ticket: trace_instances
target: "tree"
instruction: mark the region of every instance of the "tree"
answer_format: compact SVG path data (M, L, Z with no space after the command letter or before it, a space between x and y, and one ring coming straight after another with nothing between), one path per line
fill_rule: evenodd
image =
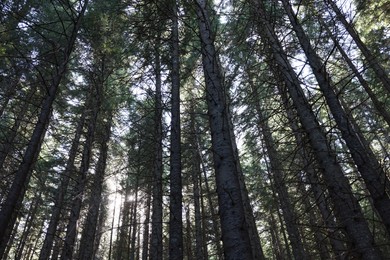
M50 119L51 109L59 86L62 78L66 71L67 65L69 61L77 35L81 25L81 21L86 9L88 1L85 0L79 11L72 9L69 10L75 19L71 30L69 36L66 39L66 44L62 47L65 48L58 53L58 66L54 71L53 76L50 80L50 84L47 89L47 95L44 100L41 107L41 111L33 132L30 139L28 146L24 154L22 163L20 164L16 174L4 205L0 213L0 235L2 238L0 249L0 255L3 255L7 243L16 220L17 209L20 208L26 189L28 183L31 176L31 171L39 153L46 130Z

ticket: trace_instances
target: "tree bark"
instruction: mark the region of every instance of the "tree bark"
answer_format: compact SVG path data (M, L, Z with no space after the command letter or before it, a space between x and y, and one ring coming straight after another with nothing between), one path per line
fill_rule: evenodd
M389 181L384 170L375 157L367 142L356 125L351 115L347 114L341 104L335 92L335 86L331 81L330 76L327 72L325 66L313 48L302 27L292 9L292 7L287 0L282 0L283 5L304 52L306 56L323 94L331 111L339 129L350 151L352 157L365 182L366 186L372 197L374 205L386 228L390 236L390 197L388 196L385 183Z
M158 42L156 47L155 68L156 89L155 98L155 121L154 138L155 144L154 175L153 185L152 228L151 238L150 245L150 258L154 260L161 260L163 256L163 248L162 223L163 219L162 200L162 174L163 170L162 157L162 140L163 136L162 129L162 109L161 80L161 69L160 54L158 50L160 42Z
M282 75L285 83L298 114L302 125L309 137L311 145L317 157L317 159L324 173L323 177L327 185L331 197L336 209L336 215L341 225L345 228L348 235L354 246L353 250L363 259L382 259L380 251L376 248L372 234L369 229L368 224L364 217L360 206L357 200L353 195L350 185L335 157L334 152L329 148L327 139L312 110L300 86L299 80L293 69L288 61L285 53L271 26L264 18L261 22L263 26L259 33L268 40L269 48L277 65L274 68L275 76ZM267 17L261 0L257 1L252 1L259 15L258 17Z
M219 205L219 213L221 221L222 237L225 259L254 259L248 227L246 223L246 217L242 199L241 188L237 168L237 163L232 142L231 143L230 122L231 119L228 111L225 88L223 84L213 37L214 33L211 27L210 18L208 14L207 5L205 0L196 0L196 13L198 20L203 66L206 85L206 92L212 143L213 156Z
M85 0L81 10L76 19L63 54L62 60L56 69L55 74L48 89L47 95L43 101L38 120L36 124L27 148L24 154L23 159L15 175L13 183L8 194L5 202L0 213L0 236L1 240L0 247L0 257L4 254L5 247L9 239L16 220L18 210L23 200L32 172L35 163L41 148L42 142L45 135L50 118L53 103L56 97L57 91L62 78L66 71L67 65L69 61L81 23L82 17L83 17L87 6L88 0Z
M171 92L172 96L171 101L171 133L170 156L170 212L169 235L169 259L174 260L179 260L183 259L183 240L182 205L182 184L181 173L182 169L181 162L181 146L180 111L180 82L179 43L178 7L176 0L172 0L172 33L171 37L172 59L172 68L171 72L172 88Z

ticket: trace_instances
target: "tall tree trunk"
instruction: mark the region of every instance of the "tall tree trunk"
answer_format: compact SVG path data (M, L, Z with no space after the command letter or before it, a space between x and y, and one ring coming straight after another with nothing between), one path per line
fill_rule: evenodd
M144 225L144 229L142 243L142 260L147 260L149 255L149 235L150 221L151 201L151 187L152 186L148 185L147 192L145 215Z
M260 101L258 95L258 90L254 88L255 103L256 111L259 118L258 124L259 131L262 133L264 142L270 162L271 169L270 176L274 180L274 184L283 215L293 253L295 259L309 259L303 245L302 240L298 227L296 223L297 219L296 214L294 213L287 187L284 181L285 178L280 167L284 164L279 159L278 153L275 147L275 143L272 136L266 117L263 115L263 111L260 106Z
M290 127L294 134L297 145L301 147L299 150L299 156L306 171L306 176L309 181L313 195L317 205L327 232L327 237L329 238L335 258L338 260L342 260L342 255L346 250L343 241L344 239L340 229L337 224L334 218L334 215L328 204L326 196L326 190L321 187L317 167L314 165L311 157L314 152L307 144L307 140L300 129L298 125L297 119L292 107L289 103L289 99L285 88L279 87L279 92L282 98L282 104L286 112Z
M73 139L65 169L61 176L61 181L58 189L54 197L54 204L51 211L52 211L49 224L46 233L45 237L44 242L40 251L39 260L48 260L52 249L55 236L60 218L61 212L62 211L66 193L68 189L69 183L71 176L74 176L76 171L75 166L75 162L82 132L84 125L87 108L88 110L88 105L86 105L82 114L78 121L76 129L75 136Z
M155 56L155 74L156 82L155 105L155 125L154 134L155 148L154 171L153 190L152 223L152 229L150 247L150 258L154 260L158 260L162 259L163 253L163 247L162 224L163 219L162 200L162 174L163 170L162 157L162 140L163 136L162 129L162 105L161 84L162 86L161 77L161 69L160 54L158 49L160 43L158 42L156 47Z
M17 212L21 205L31 176L33 167L40 151L43 139L45 135L50 118L53 103L56 97L57 91L62 78L66 71L66 68L70 58L81 23L82 17L83 17L87 6L88 0L85 0L81 10L76 19L65 48L62 60L56 69L55 74L48 89L47 95L43 101L38 120L36 124L28 145L23 157L23 160L15 174L12 185L0 213L0 236L1 240L0 247L0 256L3 255L17 217Z
M302 125L309 137L312 146L321 167L324 172L323 176L336 209L336 213L339 221L346 231L354 247L353 250L363 259L381 259L381 253L375 246L373 237L368 227L368 224L364 217L360 206L357 200L353 195L351 187L340 166L335 156L333 151L329 148L326 136L318 122L300 86L299 80L289 62L286 55L271 26L268 21L263 19L260 32L268 41L270 51L277 66L272 66L277 77L282 74L285 83L298 114ZM259 17L267 17L261 0L257 1L251 1Z
M71 208L70 215L67 226L66 230L66 234L64 244L61 255L61 260L65 260L72 259L74 248L76 241L77 231L77 222L80 216L84 193L87 181L87 175L89 170L92 157L92 147L94 143L95 139L95 135L98 116L101 108L103 91L102 86L98 85L99 86L94 86L92 94L94 102L91 103L91 113L87 127L87 134L85 138L85 141L82 154L81 162L77 177L74 198L71 204Z
M223 82L220 69L218 63L218 59L214 44L214 33L211 27L210 18L208 14L207 5L205 0L197 0L195 4L198 21L204 74L206 83L206 92L213 153L214 166L216 173L216 181L222 232L222 238L224 249L224 254L226 259L254 259L248 227L246 223L246 217L242 199L241 188L237 168L237 163L233 145L231 141L230 124L231 119L228 111L225 88Z
M337 49L351 70L354 75L358 80L360 84L364 89L370 98L375 108L383 118L385 120L389 127L390 127L390 114L383 105L371 88L369 84L364 78L347 54L340 44L338 39L334 36L328 27L323 20L322 17L318 16L318 19L320 23L325 29L327 33L331 38Z
M100 152L96 167L94 179L91 192L88 213L85 222L80 243L79 255L79 259L92 260L94 257L94 249L97 226L98 226L99 209L101 206L103 186L105 174L105 170L107 162L108 146L109 138L110 140L112 119L110 115L109 117L102 127L102 132L100 137L99 135L100 147Z
M201 260L205 259L204 252L204 243L202 234L203 230L200 204L200 191L199 187L200 185L199 178L201 171L201 159L197 147L196 133L197 129L196 130L195 113L194 102L195 101L191 100L190 107L190 128L191 138L190 142L191 148L191 155L192 161L191 170L191 174L193 186L193 201L194 205L195 233L195 253L196 259Z
M320 58L311 45L310 41L294 13L288 0L282 0L283 5L291 23L310 65L329 107L345 141L350 151L352 157L365 182L366 186L372 197L374 205L386 228L390 236L390 197L388 196L385 183L389 181L384 170L377 160L357 126L353 122L354 120L351 115L347 114L341 104L335 92L335 85L330 81L330 76L327 72L325 67Z
M371 52L363 42L360 37L356 30L354 29L353 25L346 20L345 16L333 0L324 0L332 9L335 13L338 20L343 24L345 28L353 39L356 44L365 58L368 64L368 66L372 68L375 73L377 77L382 83L384 88L390 93L390 80L388 72L381 66L379 61Z
M170 212L169 235L169 259L175 260L179 260L183 259L183 238L182 207L182 203L181 156L181 140L180 117L180 82L179 43L178 7L176 1L177 0L172 0L172 34L171 38L172 58L172 64L171 77L172 83L171 116L171 129L170 164Z

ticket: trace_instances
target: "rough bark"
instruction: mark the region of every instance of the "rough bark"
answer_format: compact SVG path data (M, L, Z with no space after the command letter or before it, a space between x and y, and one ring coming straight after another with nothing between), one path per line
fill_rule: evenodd
M237 162L235 157L233 145L231 141L229 115L226 98L226 94L218 63L218 59L214 44L213 33L211 26L210 19L208 12L206 1L202 0L196 0L196 13L198 21L203 65L206 87L207 102L212 144L214 167L216 174L216 182L219 206L219 214L220 216L225 259L254 259L248 227L246 223L245 212L243 204L240 183L237 168Z

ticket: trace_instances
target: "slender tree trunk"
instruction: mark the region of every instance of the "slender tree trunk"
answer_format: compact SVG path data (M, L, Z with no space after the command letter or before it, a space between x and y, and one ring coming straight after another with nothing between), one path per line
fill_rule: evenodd
M28 215L25 220L25 225L23 230L22 235L17 246L16 252L15 259L22 259L23 252L25 248L26 244L31 233L31 230L34 224L34 222L36 218L37 212L39 207L42 202L41 192L40 190L33 202L28 212Z
M151 197L151 192L150 185L148 185L148 189L147 193L145 214L144 229L142 243L142 260L147 260L149 255L149 231L150 223Z
M111 128L112 120L110 115L106 123L102 127L102 133L99 137L100 143L100 152L95 172L94 181L92 187L92 191L90 196L90 200L88 213L86 218L82 235L80 243L79 255L79 259L88 260L92 260L94 257L94 243L96 235L96 230L98 225L99 209L101 206L103 186L105 174L105 170L107 162L108 144L110 138L111 132Z
M196 135L195 114L193 100L191 100L190 109L190 124L191 140L190 140L192 160L191 171L193 187L193 195L194 211L195 227L194 225L195 231L195 253L196 259L201 260L205 259L204 254L204 246L203 248L204 243L202 234L203 228L201 220L202 220L200 205L200 201L199 178L201 171L200 164L201 166L201 160L198 151L197 146Z
M204 73L206 84L206 92L213 153L214 166L216 173L216 181L222 232L222 238L224 249L224 254L226 259L254 259L248 227L246 223L246 217L242 199L241 188L237 168L237 162L235 157L233 145L231 141L230 124L231 119L227 107L226 92L220 72L217 54L215 49L212 29L205 0L196 0L196 12L198 20Z
M45 135L50 118L53 103L56 97L57 91L62 78L66 71L66 68L72 52L79 29L81 25L81 21L87 6L88 0L85 0L82 9L76 19L71 33L70 34L62 60L56 70L47 94L42 104L39 117L31 137L27 148L24 154L22 162L15 174L14 180L0 213L0 236L1 240L0 247L0 256L4 255L5 248L9 239L17 217L17 213L23 200L32 172L34 165L40 151L42 142Z
M138 199L139 187L139 178L137 177L136 181L135 194L135 198L133 202L132 218L131 224L132 230L130 238L130 246L129 259L131 260L135 260L136 250L135 246L136 248L137 229L137 214L138 216L137 206L139 203Z
M169 259L174 260L179 260L183 259L183 240L182 205L182 200L181 159L181 140L180 117L180 77L179 73L180 69L179 58L179 33L177 4L176 0L172 0L172 41L171 45L172 49L172 65L171 78L172 82L171 117L171 137L170 160L170 214L169 237Z
M163 247L162 224L163 219L162 200L162 174L163 170L162 159L162 140L163 136L162 129L162 114L161 75L161 71L160 54L158 50L156 50L155 65L156 84L155 103L155 148L154 171L153 191L152 224L152 228L150 248L150 259L157 260L162 259L163 253ZM158 48L160 43L158 41L157 48Z
M283 250L280 239L279 240L279 235L277 231L277 227L275 219L273 215L273 212L268 212L268 220L270 231L269 231L271 235L271 241L272 250L274 257L273 259L283 259L283 253L282 255Z
M309 258L304 248L297 224L296 225L297 219L296 214L294 213L290 197L288 193L287 187L284 181L285 178L280 168L283 164L279 159L277 150L276 150L273 138L266 119L260 106L260 102L258 96L257 90L254 90L255 96L256 110L259 118L258 127L260 132L262 133L264 142L270 162L271 169L270 176L274 181L274 185L283 214L283 218L286 224L288 234L294 257L294 259L309 259Z
M375 108L383 118L385 120L389 127L390 127L390 114L383 105L371 88L368 82L364 79L362 75L359 71L358 69L351 60L340 44L338 40L332 33L328 27L324 22L322 18L323 17L318 16L318 19L321 24L331 38L337 49L351 70L354 75L358 80L360 84L364 89L370 98Z
M108 255L108 259L111 260L113 248L113 241L114 225L115 221L116 205L117 196L118 192L117 188L116 187L114 201L114 206L112 215L111 228L110 233L109 248Z
M287 0L283 0L282 3L300 43L304 51L321 90L324 96L336 122L349 149L352 157L365 182L367 188L370 192L376 209L384 224L390 236L390 198L387 193L385 183L389 181L384 170L377 160L357 126L353 123L354 119L350 115L346 113L339 100L335 92L335 87L330 80L330 76L327 72L325 66L311 45L310 42L292 9L291 5Z
M81 209L82 205L85 188L87 181L87 175L89 170L92 157L92 147L95 140L95 135L98 116L100 109L102 101L103 90L101 86L95 86L92 94L95 101L91 103L92 107L91 106L92 113L89 119L86 140L83 149L80 168L78 173L76 186L75 191L74 198L71 205L71 210L69 219L66 230L66 234L61 256L61 260L65 260L72 259L77 233L77 222L80 216Z
M371 67L377 77L382 83L384 88L390 93L390 80L388 72L381 66L379 61L371 52L363 42L359 36L353 25L346 20L345 16L333 0L324 0L331 8L335 13L338 20L343 24L345 28L353 39L368 63L369 67Z
M75 175L75 162L82 132L84 127L85 117L87 106L86 106L79 120L77 125L76 130L69 153L69 155L65 169L61 176L61 182L56 194L55 193L54 205L52 208L52 212L42 248L41 249L39 257L39 260L48 260L52 249L55 236L60 218L61 212L62 211L66 193L69 185L70 178Z
M274 67L276 76L283 75L285 83L298 114L302 125L309 136L311 144L324 173L324 178L336 209L336 213L340 223L345 228L348 235L354 246L353 250L363 259L381 259L381 253L375 246L374 240L357 200L353 195L348 179L344 175L340 166L338 163L333 151L329 148L326 136L318 122L300 86L300 83L293 69L289 63L286 55L273 31L272 27L266 20L262 20L263 24L261 33L269 42L270 50L277 65L277 72ZM260 17L266 17L261 1L252 1Z
M327 231L327 235L330 241L334 255L337 260L341 260L342 256L341 254L346 251L343 241L344 239L340 229L337 224L334 218L334 215L329 207L325 194L326 190L321 187L318 172L317 167L313 166L312 157L313 151L308 147L307 142L300 129L294 112L289 103L288 96L285 90L285 88L279 87L279 92L282 98L282 104L286 111L287 117L289 121L290 128L292 129L297 145L300 146L299 153L300 158L306 170L306 176L310 183L312 192Z

